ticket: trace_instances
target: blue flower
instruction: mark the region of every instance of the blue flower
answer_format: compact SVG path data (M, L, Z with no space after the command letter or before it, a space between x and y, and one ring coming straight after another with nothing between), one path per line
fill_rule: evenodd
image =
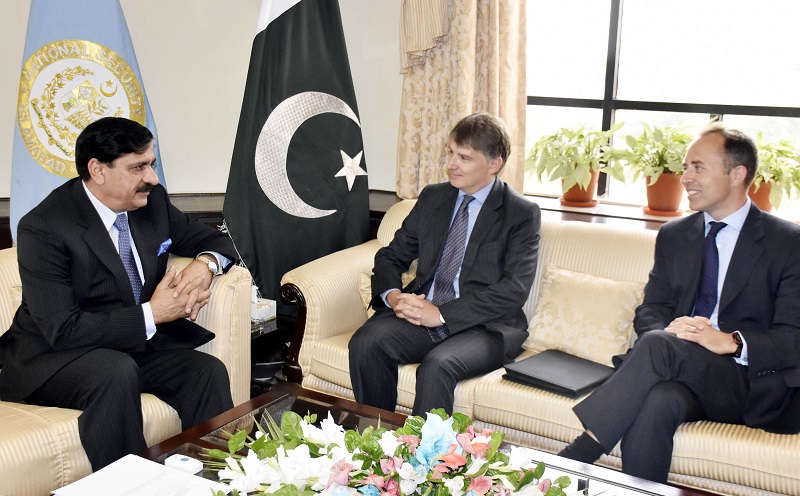
M358 487L358 491L366 496L378 496L380 495L380 491L376 486L372 485L366 485L359 488Z
M453 418L451 417L445 420L435 414L427 413L427 419L421 430L421 437L422 441L415 451L415 457L426 470L430 470L434 461L440 456L448 452L452 444L457 443L456 439L456 435L452 428Z
M172 243L171 237L165 240L165 241L160 244L158 249L157 256L159 256L167 252L170 247Z

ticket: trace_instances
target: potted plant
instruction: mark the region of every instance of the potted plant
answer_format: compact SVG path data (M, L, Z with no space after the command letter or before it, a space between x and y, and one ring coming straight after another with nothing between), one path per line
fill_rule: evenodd
M790 197L800 192L800 152L795 147L793 143L787 139L769 142L764 142L763 136L760 132L757 138L759 166L749 190L749 194L753 202L762 210L769 212L774 208L779 208L781 201L784 197Z
M610 165L606 170L612 177L625 182L624 170L631 171L633 183L643 176L646 182L648 205L642 208L647 214L663 216L675 216L681 213L679 207L683 191L680 181L680 176L683 172L683 163L686 150L693 137L682 125L657 127L643 123L643 132L637 136L626 135L627 149L615 149L610 152Z
M561 179L563 195L560 199L562 205L584 207L594 206L598 203L594 198L599 173L603 168L611 149L610 138L623 124L619 123L604 131L591 131L585 124L575 129L563 128L551 135L543 137L534 144L525 161L526 172L534 173L540 181L545 174L550 181Z

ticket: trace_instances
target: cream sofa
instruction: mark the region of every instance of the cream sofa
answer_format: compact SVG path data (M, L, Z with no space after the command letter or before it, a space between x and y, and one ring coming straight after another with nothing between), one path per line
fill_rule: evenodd
M298 321L286 368L287 375L308 388L347 398L353 398L348 369L348 342L351 335L368 318L361 295L366 274L370 273L375 252L389 241L415 202L407 200L392 206L379 227L378 238L309 263L287 273L282 280L282 298L298 304ZM682 425L677 432L670 479L674 483L732 495L800 494L800 435L778 435L747 427L703 421ZM578 339L561 338L561 347L553 344L553 330L546 327L558 318L558 312L578 314L579 302L567 303L571 296L559 295L570 310L552 309L554 285L544 274L555 266L599 280L626 281L639 288L638 299L652 265L656 231L615 227L599 224L544 219L542 223L542 234L537 275L524 310L536 329L526 343L521 359L541 351L543 340L567 350L593 337ZM455 409L473 417L477 425L504 431L508 441L556 453L583 430L571 407L579 401L503 380L501 369L458 384L455 395ZM416 364L400 367L397 411L408 413L413 403ZM630 297L622 304L614 292L601 289L595 296L608 308L623 307L632 316ZM616 468L621 466L618 447L599 461L604 465ZM626 329L593 329L598 333L619 333L626 349L630 326L629 321Z
M41 496L91 473L91 466L79 440L77 418L81 412L77 410L48 407L0 401L0 496ZM198 349L218 357L226 364L230 376L233 401L237 405L249 399L250 373L250 299L251 276L245 268L234 267L227 273L213 280L211 302L199 312L197 323L216 333L216 338ZM151 446L181 432L181 422L174 409L151 394L142 394L142 410L144 421L144 433L147 445ZM15 248L0 250L0 334L6 332L21 301L21 287ZM170 262L180 269L192 261L188 258L173 258Z

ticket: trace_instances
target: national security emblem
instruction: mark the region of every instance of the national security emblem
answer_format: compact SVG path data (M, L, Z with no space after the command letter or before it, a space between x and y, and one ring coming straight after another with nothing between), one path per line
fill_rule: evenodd
M68 178L78 176L74 160L74 145L78 135L89 124L105 116L125 117L146 126L144 95L140 82L126 61L118 54L105 46L85 40L60 40L42 46L26 60L21 73L17 115L20 134L30 154L44 169L53 174Z

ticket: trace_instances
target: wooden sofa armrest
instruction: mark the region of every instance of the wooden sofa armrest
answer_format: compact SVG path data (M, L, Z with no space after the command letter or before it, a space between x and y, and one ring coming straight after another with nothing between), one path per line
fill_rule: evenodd
M198 348L198 350L208 353L220 359L228 369L234 406L240 404L250 399L250 376L251 372L250 355L251 338L250 333L250 302L252 279L248 270L239 266L234 266L226 273L213 278L211 287L212 293L208 304L199 311L196 323L215 333L214 339ZM171 257L170 264L181 270L194 259L182 257Z
M310 373L310 365L316 343L331 337L354 331L365 322L367 317L359 292L360 273L371 273L375 254L381 245L376 239L360 245L336 252L303 265L286 273L281 280L281 297L284 302L297 304L297 316L291 346L283 369L289 379L301 383L302 375Z

